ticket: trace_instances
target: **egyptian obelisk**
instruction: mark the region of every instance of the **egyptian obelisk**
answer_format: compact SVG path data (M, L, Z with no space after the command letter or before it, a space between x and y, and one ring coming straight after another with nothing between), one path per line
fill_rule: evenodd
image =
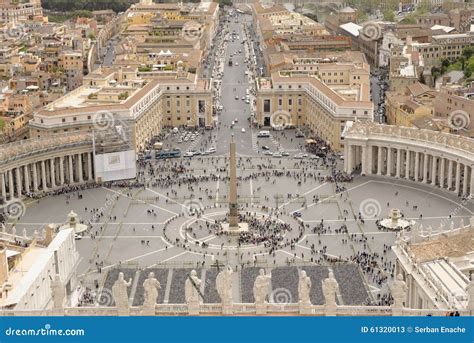
M230 161L229 165L230 169L229 174L230 178L229 191L229 205L228 222L222 223L222 228L224 232L229 234L236 235L242 232L248 231L248 224L246 223L239 222L239 216L237 194L237 174L236 151L236 146L232 134L232 138L230 144Z
M230 144L230 174L229 197L229 213L228 217L229 225L229 229L238 229L239 215L238 211L237 194L237 184L236 167L237 169L236 160L236 145L234 141L233 134Z

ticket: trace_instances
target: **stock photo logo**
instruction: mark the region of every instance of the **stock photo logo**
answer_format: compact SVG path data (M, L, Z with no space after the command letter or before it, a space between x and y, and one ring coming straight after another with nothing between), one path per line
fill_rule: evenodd
M465 130L470 126L470 118L469 114L465 111L461 110L455 110L450 113L448 117L448 124L450 128L456 131Z
M93 124L95 130L100 131L105 131L111 129L115 127L115 117L113 113L108 111L100 111L95 114L94 115L92 120Z
M374 23L368 23L364 24L361 30L362 36L360 37L364 40L368 41L377 40L381 38L382 36L382 30L380 26L378 24Z
M24 26L22 25L14 25L16 26L7 27L3 29L3 31L4 37L8 39L8 38L12 39L15 38L19 38L23 37L26 33L26 30Z
M204 206L202 202L198 200L193 199L185 201L182 205L182 211L185 217L190 218L194 217L197 214L203 211L204 210Z
M282 110L278 110L271 115L270 120L271 127L276 130L282 130L290 126L291 124L291 116L289 112Z
M99 306L107 306L105 307L112 306L114 302L114 300L113 295L111 290L109 289L104 288L99 292L97 296L96 301Z
M359 207L359 211L363 219L367 219L376 218L376 217L380 216L382 210L381 207L380 203L375 199L371 198L362 201Z
M286 305L292 303L292 297L291 293L288 289L284 288L276 288L270 293L269 298L269 302L273 304Z
M26 207L23 201L19 199L13 199L11 200L6 202L6 204L2 206L2 208L7 219L12 220L17 220L22 217L25 213L26 211Z
M200 39L202 35L201 25L199 22L192 20L186 22L183 26L182 31L182 36L185 40L189 42L193 42Z

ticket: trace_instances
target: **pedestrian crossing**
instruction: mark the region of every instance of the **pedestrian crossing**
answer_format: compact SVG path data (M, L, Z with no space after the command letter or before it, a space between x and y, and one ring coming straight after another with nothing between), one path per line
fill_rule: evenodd
M186 152L190 152L191 151L196 150L196 148L199 144L201 141L203 136L201 135L199 135L199 138L192 142L186 151Z
M252 150L256 152L257 153L258 153L258 149L257 134L254 132L252 132Z

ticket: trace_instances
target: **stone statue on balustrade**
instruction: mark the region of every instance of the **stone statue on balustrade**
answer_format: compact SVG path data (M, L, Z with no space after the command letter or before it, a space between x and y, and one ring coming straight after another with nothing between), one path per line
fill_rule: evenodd
M123 272L120 272L118 278L114 284L112 288L112 292L117 308L119 315L129 315L129 301L128 297L127 288L131 286L132 281L131 277L128 282L124 278Z
M161 287L160 282L155 278L155 274L152 272L150 272L147 279L144 281L143 286L145 291L144 296L144 300L142 312L146 315L155 315L155 310L156 303L158 296L158 291Z
M391 292L393 300L393 308L397 310L401 310L403 308L403 304L406 299L406 296L408 288L401 274L398 274L391 288Z
M322 281L322 290L325 300L325 309L326 315L335 315L336 307L337 306L336 301L336 295L339 290L339 286L337 280L335 279L334 274L330 269L328 277Z
M307 276L306 271L302 270L300 273L298 288L299 302L302 304L310 305L311 304L310 297L310 293L312 284L311 279Z
M216 278L216 285L217 291L221 299L222 304L223 308L223 312L226 314L230 314L229 311L231 312L233 302L232 293L233 289L232 288L232 277L233 271L231 267L227 264L226 268L219 273Z
M300 314L310 314L311 312L311 306L310 293L312 284L311 279L307 276L306 271L302 270L300 273L299 279L298 290L299 302Z
M259 274L256 279L254 284L253 291L255 302L258 305L265 304L271 280L271 273L267 274L266 275L264 269L260 269Z
M201 280L197 276L197 272L193 269L185 282L185 297L189 310L189 314L192 315L199 314L199 307L202 302L202 295L200 290Z

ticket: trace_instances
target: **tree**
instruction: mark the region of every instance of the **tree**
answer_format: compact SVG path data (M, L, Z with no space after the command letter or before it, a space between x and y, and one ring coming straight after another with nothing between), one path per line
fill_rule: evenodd
M395 16L393 11L391 10L386 10L383 12L383 16L385 21L394 22L395 20Z
M401 21L402 24L416 24L416 18L414 14L412 13L411 13L407 15Z

